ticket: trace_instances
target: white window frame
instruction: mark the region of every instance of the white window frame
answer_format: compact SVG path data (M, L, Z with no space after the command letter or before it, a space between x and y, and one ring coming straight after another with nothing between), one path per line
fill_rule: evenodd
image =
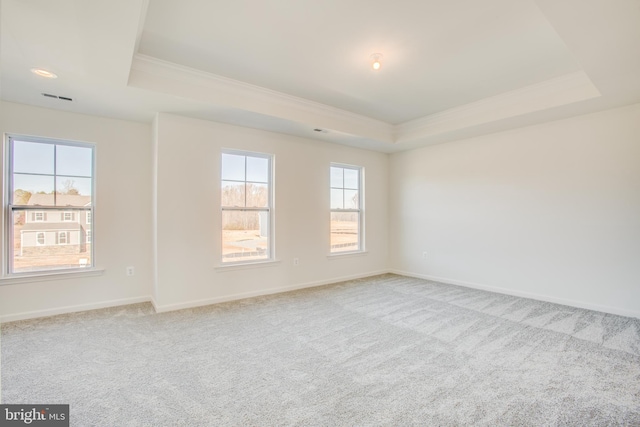
M86 212L85 220L85 224L91 224L92 222L92 212Z
M33 222L44 222L44 212L42 212L34 211L33 214L34 214L33 218ZM40 216L40 218L37 217Z
M91 244L92 242L92 230L90 229L85 231L85 243L87 244Z
M46 233L44 232L36 232L36 245L39 246L45 246L46 244ZM40 241L40 236L42 236L42 244Z
M351 208L335 209L330 207L330 213L358 213L358 243L356 249L348 251L334 251L329 242L329 252L330 256L338 256L365 252L364 219L364 167L360 166L337 163L331 163L329 169L329 192L330 204L331 202L331 190L334 189L348 190L344 185L344 178L342 187L331 187L331 168L338 168L358 171L358 208L356 209ZM331 225L330 223L329 230L331 234Z
M273 171L274 155L271 154L230 149L222 149L220 156L220 183L231 180L222 180L222 159L224 154L267 159L268 161L268 207L244 207L226 206L222 205L222 194L220 198L221 215L220 218L220 232L221 238L223 233L222 226L222 213L226 211L249 211L266 212L268 216L268 230L267 257L259 260L249 260L245 261L241 260L235 261L225 260L222 247L224 239L220 238L220 248L221 252L220 261L222 266L230 266L246 264L252 264L272 262L275 260L274 227L273 197L274 177ZM244 182L245 185L252 182L246 180L246 157L245 159L245 180L236 182ZM246 189L245 191L245 199L246 197Z
M61 269L46 268L25 272L13 272L13 260L15 255L13 218L14 212L23 211L28 215L32 212L40 212L43 216L43 223L45 212L73 211L79 214L83 211L88 212L93 216L96 204L96 144L46 138L7 134L4 140L4 180L5 184L4 191L4 253L2 265L2 279L8 280L22 276L39 276L58 275L62 273L74 274L84 272L77 268ZM56 146L70 146L88 148L92 149L91 182L91 206L40 206L12 205L13 185L13 141L49 144ZM85 267L95 269L95 245L91 244L90 257L91 263ZM54 173L46 176L52 176L54 184L54 202L58 175L55 170L55 159L54 162ZM46 234L44 244L38 243L38 234L43 232L36 232L36 246L46 246ZM67 242L71 236L67 235ZM77 178L88 178L83 176Z
M63 221L61 222L74 222L74 217L73 212L65 211L63 212L62 213L63 217ZM69 219L67 219L67 215L69 215Z
M57 245L68 245L69 243L70 234L69 231L58 231L57 234ZM61 237L64 236L64 242L61 242Z

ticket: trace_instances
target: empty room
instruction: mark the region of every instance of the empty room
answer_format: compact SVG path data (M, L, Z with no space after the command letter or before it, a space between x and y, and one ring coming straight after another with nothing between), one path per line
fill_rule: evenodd
M0 278L0 425L165 426L640 426L640 0L265 1L149 0L0 0L0 121L3 212Z

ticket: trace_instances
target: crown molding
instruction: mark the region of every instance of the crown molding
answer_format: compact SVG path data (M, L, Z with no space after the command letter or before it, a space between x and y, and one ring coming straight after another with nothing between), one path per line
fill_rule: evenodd
M139 51L139 48L144 30L144 27L146 20L149 4L149 0L142 0L141 2L139 19L138 28L136 35L135 43L134 48L134 53L133 57L135 57Z
M542 110L551 108L602 96L583 70L572 73L521 88L501 94L410 121L397 125L395 129L396 144L422 139L437 135L501 120Z
M221 76L162 60L138 53L133 57L129 85L162 92L203 102L251 111L300 123L307 123L312 127L319 127L354 135L363 136L387 143L393 144L394 126L390 124L351 112L269 89Z

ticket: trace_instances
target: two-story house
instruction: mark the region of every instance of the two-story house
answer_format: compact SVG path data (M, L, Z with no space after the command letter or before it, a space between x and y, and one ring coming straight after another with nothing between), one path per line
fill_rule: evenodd
M56 195L56 203L60 210L44 210L40 211L34 210L27 211L24 220L24 225L20 231L20 254L25 256L47 254L70 254L86 252L90 252L91 238L91 211L65 210L65 206L82 207L91 205L91 196L77 195ZM26 205L33 206L50 206L54 203L52 194L33 194Z

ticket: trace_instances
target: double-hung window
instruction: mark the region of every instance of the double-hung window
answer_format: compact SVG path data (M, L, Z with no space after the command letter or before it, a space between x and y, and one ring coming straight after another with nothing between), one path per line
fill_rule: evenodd
M330 164L330 199L331 207L330 230L330 253L357 252L363 250L363 246L362 178L363 172L362 167L337 164Z
M63 244L67 244L69 240L69 232L67 231L61 231L63 232L58 232L58 244L62 245Z
M272 156L267 154L236 151L223 151L221 161L222 262L229 263L270 260L273 256L272 219Z
M5 274L34 273L82 268L95 265L92 246L85 236L92 235L93 223L81 220L93 216L94 172L94 145L90 144L28 137L8 136L6 154L7 186L5 194L5 254Z

